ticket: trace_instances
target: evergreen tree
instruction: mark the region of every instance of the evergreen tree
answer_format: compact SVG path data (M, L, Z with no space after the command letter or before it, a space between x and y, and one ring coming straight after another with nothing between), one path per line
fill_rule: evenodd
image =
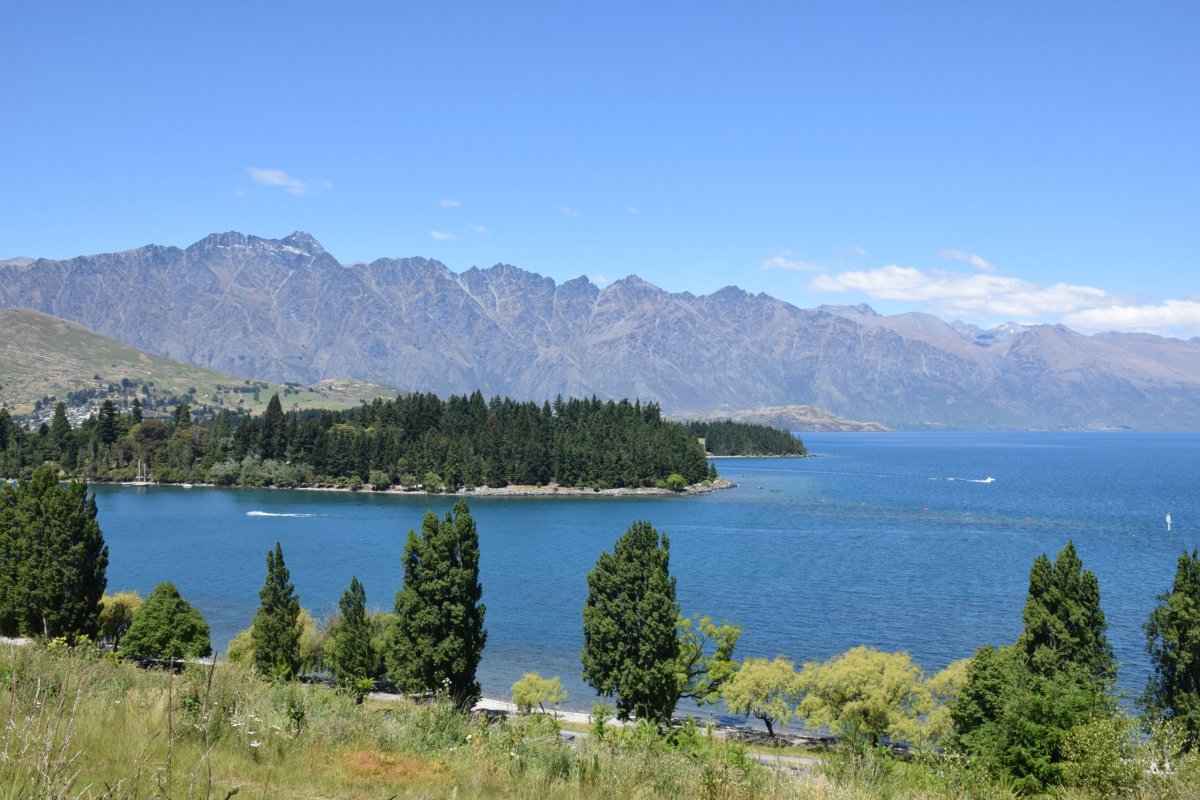
M143 420L143 411L141 402L139 398L135 397L133 398L131 406L131 417L133 425L140 424Z
M208 656L212 651L208 624L202 614L184 599L172 583L164 582L155 587L135 615L122 640L121 650L127 654L171 659Z
M425 514L420 535L410 529L403 554L404 583L395 600L396 620L387 657L389 674L399 687L407 691L447 691L456 703L468 708L479 695L476 671L488 635L483 625L486 608L480 603L483 588L479 582L479 543L477 530L466 503L460 500L442 521L432 512Z
M270 398L262 418L262 423L260 445L260 452L263 459L282 459L285 455L286 447L285 438L285 420L280 400L277 393Z
M1149 681L1142 703L1148 712L1179 723L1183 729L1187 749L1195 748L1200 738L1200 558L1194 549L1190 556L1186 551L1180 556L1171 593L1159 596L1159 606L1153 610L1145 627L1148 649L1155 674Z
M61 486L53 470L44 467L16 486L0 485L0 635L40 635L48 637L65 636L71 639L96 636L99 625L99 605L105 589L108 549L96 519L97 509L94 495L89 495L84 481Z
M186 402L181 402L175 407L173 418L176 434L191 427L192 423L192 417L190 404Z
M1052 565L1044 554L1038 557L1031 568L1029 592L1023 615L1025 627L1021 640L1031 669L1041 674L1049 676L1069 667L1080 669L1084 676L1103 683L1111 683L1115 678L1116 667L1114 654L1106 636L1106 620L1100 605L1100 594L1096 577L1091 571L1083 569L1072 542L1068 542Z
M110 399L106 399L102 405L98 418L97 435L100 442L105 445L111 445L117 440L119 432L117 422L117 411L114 402Z
M367 619L365 590L356 577L352 577L350 584L339 602L340 616L328 646L327 667L339 684L345 686L352 685L356 680L373 676L376 662L371 643L371 628Z
M74 466L74 443L71 426L67 418L64 403L60 401L56 404L49 430L47 442L47 456L59 462L62 466L70 468Z
M680 649L677 631L679 608L675 595L675 579L669 575L669 541L646 522L635 522L615 544L612 554L603 552L587 578L589 593L583 612L584 649L581 656L585 680L602 696L616 696L618 716L626 720L631 714L661 723L669 720L681 693L681 682L677 671Z
M251 638L256 669L264 676L291 679L297 675L301 666L300 639L302 630L299 623L300 605L283 558L281 546L277 541L274 550L267 553L267 573L264 585L259 594L261 603L253 622Z

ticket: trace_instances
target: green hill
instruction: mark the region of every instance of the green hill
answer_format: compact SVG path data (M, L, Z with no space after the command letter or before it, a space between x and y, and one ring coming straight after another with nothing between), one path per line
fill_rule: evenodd
M243 407L246 412L261 413L272 394L278 393L285 408L346 408L377 397L395 398L397 389L369 382L349 379L330 379L311 386L251 380L145 353L80 325L31 310L0 308L0 405L15 414L33 414L60 399L71 406L95 405L105 399L124 400L137 396L148 409L169 408L185 398L197 410Z

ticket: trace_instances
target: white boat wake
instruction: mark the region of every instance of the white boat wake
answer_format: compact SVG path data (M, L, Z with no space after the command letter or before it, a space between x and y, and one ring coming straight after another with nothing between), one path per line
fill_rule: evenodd
M307 513L278 513L255 510L246 512L246 516L259 517L297 518L306 518L315 516L315 514Z

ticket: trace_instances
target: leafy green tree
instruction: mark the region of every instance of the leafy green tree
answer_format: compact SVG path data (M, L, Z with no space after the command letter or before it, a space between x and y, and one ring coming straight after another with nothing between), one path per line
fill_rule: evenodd
M353 686L358 680L373 677L376 660L372 650L370 626L367 619L365 589L355 576L339 602L340 616L330 635L327 648L326 666L341 686Z
M255 668L264 676L291 679L298 674L301 664L300 640L302 631L299 621L300 605L284 561L281 545L277 542L274 550L267 553L267 575L260 593L260 607L255 616L251 631Z
M513 701L521 713L530 713L534 705L538 706L541 711L545 713L545 702L556 706L565 700L567 695L558 677L543 678L536 672L529 672L511 686Z
M111 642L114 650L119 650L121 638L128 629L134 617L145 601L136 590L127 592L119 592L114 595L104 594L101 600L99 636Z
M1153 610L1145 627L1147 646L1154 671L1142 700L1142 705L1150 714L1177 723L1183 729L1185 749L1192 750L1200 739L1200 558L1194 549L1190 555L1186 551L1180 556L1171 592L1160 596L1158 606Z
M954 729L952 710L965 685L971 659L965 658L954 661L941 671L929 677L926 683L926 690L932 703L932 707L922 720L922 734L925 741L936 746L940 745L952 736Z
M466 503L461 499L442 521L432 511L425 515L420 533L409 531L403 555L404 583L395 600L396 616L387 658L389 676L405 691L446 692L459 705L469 707L480 694L476 672L487 638L484 622L485 606L481 603L482 587L479 581L479 542L477 530Z
M721 695L729 709L735 713L747 716L754 716L763 721L770 736L775 736L774 724L786 724L795 718L801 697L799 677L792 662L781 656L769 661L764 658L747 658L740 667L721 688Z
M1052 565L1044 554L1037 557L1031 569L1029 592L1023 614L1024 632L1020 640L1031 669L1044 675L1052 675L1070 665L1076 666L1087 676L1097 681L1108 683L1115 679L1116 665L1112 649L1106 638L1107 623L1100 607L1100 594L1096 575L1083 567L1070 540Z
M806 663L800 675L799 686L804 695L798 710L811 724L824 725L840 730L844 736L854 739L861 738L876 746L883 737L910 742L916 741L919 734L919 717L929 706L923 674L906 653L889 653L863 646L858 646L825 662Z
M680 697L693 699L698 704L716 703L719 699L722 684L738 671L738 664L733 658L733 652L743 630L741 626L729 623L718 625L708 616L694 615L691 619L680 617L677 621L677 636L679 643L679 659L677 671L682 683Z
M1078 727L1096 724L1091 734L1080 731L1075 742L1110 730L1117 706L1110 693L1116 666L1105 634L1106 624L1099 603L1099 589L1094 573L1084 570L1071 542L1052 564L1044 554L1035 560L1030 573L1030 588L1023 615L1025 629L1015 644L997 649L990 646L978 649L967 668L966 679L949 713L955 729L950 743L1023 791L1036 792L1069 780L1067 744Z
M95 496L88 493L86 483L78 481L62 486L51 468L39 469L16 486L0 485L0 635L36 635L73 638L94 638L99 628L99 604L105 590L108 550L98 523Z
M675 579L669 575L669 541L646 522L635 522L616 543L612 553L603 552L587 578L589 593L583 611L584 646L582 653L585 680L602 696L616 697L618 717L626 720L631 715L661 723L668 722L682 691L678 670L680 650L677 628L679 609L675 594Z
M152 591L136 614L123 639L123 651L131 655L160 657L169 659L206 656L212 653L209 627L202 614L184 599L172 583L163 581Z

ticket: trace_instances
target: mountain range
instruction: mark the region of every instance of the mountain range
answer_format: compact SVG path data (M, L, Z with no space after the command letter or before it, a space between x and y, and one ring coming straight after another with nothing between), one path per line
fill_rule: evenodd
M901 428L1200 429L1200 342L1121 332L1086 336L1059 325L1009 326L987 330L918 313L881 316L865 305L802 309L764 294L750 294L732 286L704 296L665 291L633 275L600 288L583 276L563 283L506 264L456 273L437 261L409 257L343 265L305 232L274 240L232 232L211 235L185 249L157 245L60 261L23 258L0 262L0 307L25 307L81 324L146 351L240 376L308 384L339 375L446 395L475 390L535 400L562 395L653 399L672 412L703 414L799 404Z

